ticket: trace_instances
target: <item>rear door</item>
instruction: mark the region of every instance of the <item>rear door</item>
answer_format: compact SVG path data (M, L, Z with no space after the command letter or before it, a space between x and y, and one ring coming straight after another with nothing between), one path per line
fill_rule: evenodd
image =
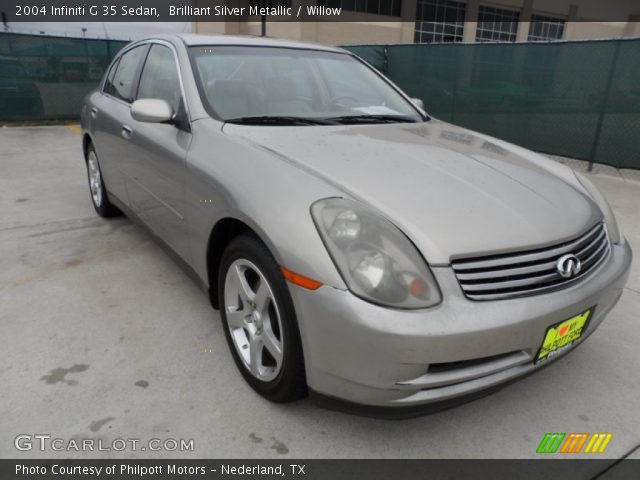
M185 218L185 190L186 156L192 137L178 70L177 58L171 45L163 43L152 43L141 72L136 99L161 99L169 103L179 121L172 124L146 123L131 119L129 125L131 132L129 140L134 153L128 160L128 192L132 207L152 230L167 243L186 261L190 260Z

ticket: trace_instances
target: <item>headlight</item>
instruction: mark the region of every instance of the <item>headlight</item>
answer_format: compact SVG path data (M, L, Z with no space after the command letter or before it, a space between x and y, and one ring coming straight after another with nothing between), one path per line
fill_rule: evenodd
M383 217L367 209L358 202L340 198L331 198L317 201L311 209L316 226L337 268L351 292L364 299L374 303L392 307L408 309L418 309L434 306L441 301L440 291L434 278L425 261L415 247L399 229Z
M614 214L606 199L595 185L585 176L577 172L574 172L578 180L590 195L593 200L599 207L603 214L611 242L618 245L621 241L621 234Z

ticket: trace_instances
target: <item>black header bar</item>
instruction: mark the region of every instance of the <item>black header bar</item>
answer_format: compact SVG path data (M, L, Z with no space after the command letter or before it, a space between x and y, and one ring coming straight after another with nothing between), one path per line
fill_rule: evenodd
M280 22L339 22L343 21L368 22L385 22L442 21L437 18L429 18L429 12L416 0L371 0L367 3L338 0L0 0L0 13L6 22L126 22L130 21L171 22L197 21L202 22L259 21L265 17L267 21ZM568 12L557 17L567 21L628 21L633 18L640 19L640 3L623 0L608 0L606 8L597 9L591 0L572 0L571 8L575 15Z
M14 479L33 480L71 480L86 479L131 480L195 479L210 480L240 478L247 479L314 480L319 479L342 480L424 480L453 479L457 480L546 479L580 480L597 478L602 480L635 479L640 478L640 460L603 460L546 459L532 460L308 460L294 459L272 460L57 460L50 459L27 460L0 460L0 477L4 480Z

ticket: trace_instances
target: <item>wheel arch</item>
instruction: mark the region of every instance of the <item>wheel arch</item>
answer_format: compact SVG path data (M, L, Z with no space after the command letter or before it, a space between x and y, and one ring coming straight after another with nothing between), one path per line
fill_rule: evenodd
M211 231L207 244L206 259L207 277L209 288L209 296L211 304L215 309L219 309L218 292L218 272L223 254L227 246L233 239L242 234L249 233L253 235L265 244L270 251L275 255L268 242L265 241L261 234L247 222L235 217L224 217L217 221Z
M86 162L89 146L94 144L93 140L89 133L85 132L82 137L82 147L83 155Z

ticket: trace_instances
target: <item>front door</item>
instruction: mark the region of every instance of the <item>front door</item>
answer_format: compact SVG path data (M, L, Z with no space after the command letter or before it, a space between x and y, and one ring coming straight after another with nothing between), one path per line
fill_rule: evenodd
M138 122L132 118L130 126L131 130L130 140L134 153L129 160L128 194L132 207L148 226L186 261L190 261L189 248L185 218L185 188L186 158L192 135L187 120L179 125ZM141 73L136 99L153 98L167 101L180 118L185 118L183 98L176 61L173 51L166 45L154 43L150 49Z

